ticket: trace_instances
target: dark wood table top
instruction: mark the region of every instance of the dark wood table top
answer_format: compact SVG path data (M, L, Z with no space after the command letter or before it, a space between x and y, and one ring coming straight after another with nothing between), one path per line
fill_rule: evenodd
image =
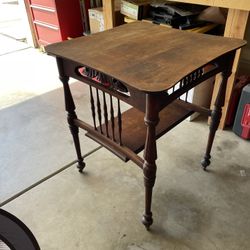
M237 49L245 45L246 41L238 39L227 38L216 36L200 34L172 29L144 22L136 22L120 26L113 29L96 34L46 46L46 53L59 57L69 59L82 65L90 67L109 75L117 79L131 87L141 91L150 92L157 92L164 91L174 86L177 82L190 73L208 63L214 59L226 53Z

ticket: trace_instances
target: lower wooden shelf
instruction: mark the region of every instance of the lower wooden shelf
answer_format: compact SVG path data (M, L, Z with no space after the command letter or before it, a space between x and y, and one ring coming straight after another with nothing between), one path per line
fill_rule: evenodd
M115 142L111 135L111 121L109 121L108 132L109 130L109 139L107 136L105 125L104 123L102 126L103 135L100 131L100 127L93 131L89 130L86 135L105 147L126 162L130 159L124 148L128 148L136 154L143 150L145 145L146 133L147 128L144 122L144 113L134 108L132 108L122 113L122 146L116 144L119 143L119 133L117 128L115 128ZM160 112L159 116L160 120L156 128L156 137L157 139L163 135L182 121L189 116L195 112L192 107L185 102L180 100L176 100L170 104ZM117 116L115 119L115 124L117 124Z

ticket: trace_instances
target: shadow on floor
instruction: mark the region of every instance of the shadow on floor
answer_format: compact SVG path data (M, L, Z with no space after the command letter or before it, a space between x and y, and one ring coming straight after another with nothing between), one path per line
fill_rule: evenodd
M63 90L60 88L39 96L34 97L28 100L4 109L0 110L0 169L0 203L24 189L52 173L58 170L76 159L72 138L67 125L66 114L64 110L63 95ZM76 105L88 105L88 101L86 88L83 84L75 83L71 85L72 92L75 97ZM84 136L84 133L80 133L81 142L84 154L99 146L91 140ZM88 113L79 111L79 115L82 116L85 120L89 119ZM84 148L87 143L88 147Z

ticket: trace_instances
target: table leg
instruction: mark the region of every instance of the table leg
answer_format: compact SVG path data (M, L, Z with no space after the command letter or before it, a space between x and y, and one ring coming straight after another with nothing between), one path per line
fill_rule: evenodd
M158 116L157 103L154 97L150 95L147 95L146 104L146 108L145 123L147 127L147 131L145 147L144 154L144 160L143 171L144 175L145 197L145 211L143 215L142 222L145 226L148 231L150 226L153 222L151 209L152 193L153 187L155 182L156 174L156 164L155 162L157 158L156 140L155 135L155 128L159 120Z
M77 119L77 116L75 112L75 106L71 92L68 83L69 77L65 76L61 76L59 77L63 84L65 101L65 108L68 113L67 119L71 133L72 134L75 147L77 155L78 163L77 167L79 170L81 173L85 166L81 152L79 137L79 128L74 124L74 120Z
M207 146L205 154L203 159L201 162L201 166L202 164L204 171L210 164L210 160L211 156L210 154L215 135L216 132L219 126L221 117L222 117L222 108L224 105L225 101L225 97L227 85L227 81L231 73L231 72L226 71L221 73L221 80L219 89L214 106L214 108L212 111L211 115L210 130L208 138Z
M225 30L224 35L226 37L236 38L243 39L246 30L249 13L249 11L237 9L229 9L228 12ZM226 93L225 104L222 111L222 118L221 118L219 127L223 130L226 124L226 120L228 111L230 100L232 93L236 76L238 66L240 57L241 50L239 49L237 52L235 57L231 75L228 81ZM220 84L217 78L216 79L211 103L212 105L216 97L216 94Z

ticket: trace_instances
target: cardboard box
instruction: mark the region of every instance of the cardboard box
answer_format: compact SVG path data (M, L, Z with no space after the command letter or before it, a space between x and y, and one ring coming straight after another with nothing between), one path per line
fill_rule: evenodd
M88 10L89 14L89 20L90 30L91 34L99 32L104 31L104 23L103 8L101 7L97 8L90 9Z
M122 0L121 3L121 13L124 14L124 15L136 20L141 20L142 18L147 17L149 9L149 5L154 1L151 0Z
M97 8L89 9L89 18L90 30L91 34L92 34L103 31L105 30L104 21L103 9L104 8L101 7ZM124 23L124 18L122 14L120 12L120 7L119 5L115 7L115 27Z

